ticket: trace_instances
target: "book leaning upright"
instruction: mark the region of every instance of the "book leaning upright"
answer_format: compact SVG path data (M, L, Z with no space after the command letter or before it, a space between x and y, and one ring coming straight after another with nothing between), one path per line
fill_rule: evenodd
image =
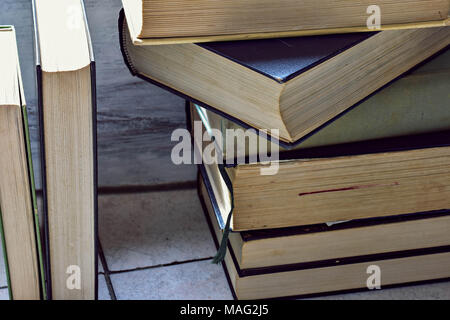
M0 230L1 240L5 257L5 262L10 298L16 300L32 300L45 299L45 289L40 241L39 224L32 166L27 118L27 112L21 78L14 27L0 27L0 90Z
M33 2L36 35L37 81L38 88L41 137L41 156L44 197L44 217L46 229L47 272L49 297L53 299L95 299L97 295L97 207L96 132L95 66L83 2L79 0L38 0Z

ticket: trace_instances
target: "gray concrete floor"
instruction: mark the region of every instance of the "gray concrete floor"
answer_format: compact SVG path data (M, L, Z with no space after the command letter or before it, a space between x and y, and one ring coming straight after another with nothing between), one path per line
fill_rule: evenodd
M116 299L230 299L232 298L222 267L210 264L210 259L215 253L214 245L201 208L195 189L132 194L100 195L99 202L100 239L104 256L104 264L99 266L99 298L103 300ZM450 282L358 293L323 297L319 299L336 299L340 300L355 299L450 299ZM8 294L3 262L0 258L0 299L8 299Z

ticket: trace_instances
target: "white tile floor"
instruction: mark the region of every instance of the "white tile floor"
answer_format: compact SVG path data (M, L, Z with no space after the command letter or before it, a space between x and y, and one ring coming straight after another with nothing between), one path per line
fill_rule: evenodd
M114 288L118 299L178 299L190 299L194 300L203 299L232 299L231 293L228 287L223 269L219 266L211 264L210 261L198 261L194 262L157 268L153 268L125 273L114 274L110 276Z
M7 289L0 289L0 300L8 300L9 298L9 294Z
M143 194L119 195L101 196L99 200L99 227L100 237L108 266L110 271L118 271L158 265L181 261L200 259L214 255L215 249L195 190L180 190L178 191L155 192Z
M211 264L210 259L215 253L215 248L198 199L196 190L173 191L115 195L101 195L99 201L100 239L106 263L105 270L99 266L99 300L109 300L113 298L122 299L232 299L231 294L222 267ZM355 293L323 297L319 299L336 299L340 300L357 299L450 299L450 282L432 284L359 293ZM0 262L0 299L8 299L3 262Z
M107 287L105 276L103 274L99 274L98 279L98 299L101 300L111 300L112 298Z

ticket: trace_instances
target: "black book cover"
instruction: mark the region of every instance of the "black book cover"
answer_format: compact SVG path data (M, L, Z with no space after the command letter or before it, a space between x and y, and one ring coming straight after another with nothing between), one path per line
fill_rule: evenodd
M197 45L206 49L259 73L280 83L284 83L314 67L376 34L374 31L367 33L356 33L312 36L292 38L243 41L203 43Z

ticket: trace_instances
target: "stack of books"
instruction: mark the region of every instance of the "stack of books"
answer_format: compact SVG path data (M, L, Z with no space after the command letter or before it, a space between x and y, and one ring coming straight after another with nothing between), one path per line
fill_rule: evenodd
M118 19L122 53L131 73L185 98L195 152L194 159L201 160L199 178L199 194L219 252L216 261L222 261L233 292L238 299L257 299L302 296L365 289L377 289L402 284L423 282L450 277L450 75L450 30L448 23L449 1L378 1L374 7L369 1L358 1L345 5L332 1L191 1L123 0L124 9ZM382 23L373 30L372 19Z

